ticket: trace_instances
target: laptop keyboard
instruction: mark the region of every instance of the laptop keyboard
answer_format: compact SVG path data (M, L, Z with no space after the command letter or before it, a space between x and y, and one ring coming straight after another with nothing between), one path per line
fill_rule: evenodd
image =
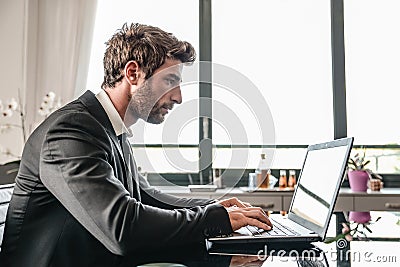
M264 231L266 230L257 227L249 225L245 227L251 232L253 236L296 236L300 234L296 232L296 231L288 227L270 219L273 224L273 228L268 231Z

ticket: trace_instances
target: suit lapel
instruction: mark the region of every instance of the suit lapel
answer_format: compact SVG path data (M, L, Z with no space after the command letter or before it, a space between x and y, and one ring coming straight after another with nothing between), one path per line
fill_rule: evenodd
M115 147L116 148L121 159L125 166L126 169L128 165L126 162L118 140L117 137L110 120L109 120L108 116L103 107L97 99L93 92L89 90L87 90L79 99L87 108L90 114L98 120L106 129L109 134L109 136L113 142Z
M122 179L132 179L132 173L129 169L128 164L125 158L117 137L110 120L109 120L108 116L103 107L97 99L93 92L89 90L82 95L78 98L84 106L86 106L90 114L94 117L104 126L118 153L120 161L122 162L125 168L125 174L124 172L125 178ZM130 192L131 195L134 192Z
M108 136L110 136L113 143L118 152L119 155L121 159L124 164L126 171L128 168L128 166L122 150L120 145L118 139L115 134L111 134ZM109 130L108 132L110 133Z

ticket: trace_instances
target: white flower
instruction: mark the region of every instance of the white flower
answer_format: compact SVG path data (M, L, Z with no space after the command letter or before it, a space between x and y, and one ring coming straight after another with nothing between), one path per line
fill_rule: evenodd
M24 111L24 107L23 103L18 103L16 99L13 98L6 102L0 101L0 117L9 117L13 116L14 111L20 118L20 123L12 123L14 124L0 122L0 134L8 132L8 131L16 128L20 128L24 142L29 132L26 130L30 127L27 127L25 117L26 119L26 115ZM50 92L45 95L38 111L41 116L46 117L61 106L61 102L59 96L56 100L56 95L54 92ZM7 148L3 148L0 144L0 153L7 156L18 157L12 153L12 151ZM20 97L20 91L19 94Z
M6 109L2 111L2 116L5 117L10 117L14 114L13 113L11 109Z
M46 99L44 97L44 99L41 104L41 107L46 108L50 105L51 101L52 100Z
M51 91L45 95L44 100L44 101L48 100L46 101L54 101L55 97L55 93Z
M49 105L49 102L45 101L44 100L41 104L40 109L47 109Z
M52 113L54 111L61 107L61 101L59 97L56 102L55 96L56 98L56 96L54 92L49 92L43 99L43 101L38 111L39 114L46 117Z
M18 106L18 102L13 98L11 98L12 99L9 101L7 106L9 107L7 108L13 111L17 110Z
M46 116L48 114L48 110L42 106L42 107L39 108L38 113L42 116Z

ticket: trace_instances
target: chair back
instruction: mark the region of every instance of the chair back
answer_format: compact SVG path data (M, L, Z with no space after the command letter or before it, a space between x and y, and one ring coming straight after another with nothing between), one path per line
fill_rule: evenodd
M0 251L1 249L1 245L2 243L4 230L7 212L10 200L13 192L14 186L14 184L9 184L5 185L0 185Z
M0 185L7 184L15 183L15 179L18 173L20 162L18 159L17 161L13 161L3 164L0 165Z

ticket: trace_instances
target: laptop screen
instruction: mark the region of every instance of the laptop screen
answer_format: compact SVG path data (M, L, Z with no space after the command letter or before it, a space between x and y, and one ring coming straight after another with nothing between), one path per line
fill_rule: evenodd
M324 227L328 218L331 206L335 204L336 198L336 187L337 189L339 178L341 182L343 165L347 162L348 146L341 146L331 147L308 151L303 167L295 195L293 199L290 212L291 212L305 220L314 224L320 227Z

